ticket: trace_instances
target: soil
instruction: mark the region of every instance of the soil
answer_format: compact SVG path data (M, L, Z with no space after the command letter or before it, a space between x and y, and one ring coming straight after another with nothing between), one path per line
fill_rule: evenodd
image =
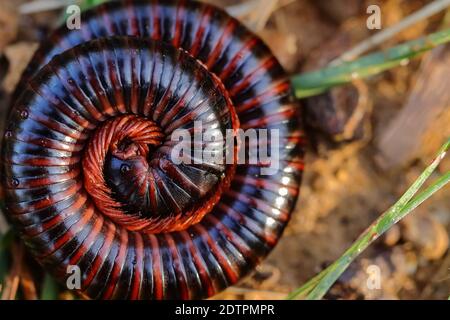
M348 88L334 89L321 96L300 101L307 124L308 144L304 177L297 206L280 242L266 260L250 275L215 298L224 299L279 299L302 284L341 255L345 250L371 222L392 205L433 158L432 150L438 150L443 139L433 139L434 132L438 135L448 131L448 121L434 127L425 135L435 145L425 142L426 148L417 150L414 156L399 162L394 166L384 165L378 142L388 124L395 119L404 106L415 83L419 81L421 58L366 81L357 81ZM447 299L450 294L450 254L448 247L450 228L450 187L440 191L377 241L355 261L325 298L332 299ZM329 1L279 0L262 28L258 15L244 20L262 36L289 73L293 74L319 68L377 31L366 28L366 9L369 4L380 4L383 28L393 25L431 1L421 0L393 0L379 1L339 0L328 6ZM0 116L3 122L8 105L8 100L18 76L43 36L61 20L61 13L54 11L25 15L17 13L20 4L28 1L0 0ZM384 49L398 43L416 38L437 30L443 26L444 14L438 14L411 27L385 42L379 49ZM315 124L309 120L326 112L332 121L325 125ZM379 287L369 285L371 270L379 272L381 279ZM240 1L217 0L212 2L222 6L239 5ZM447 158L439 169L441 173L450 169L450 162ZM362 110L363 115L355 120L353 116L355 110ZM358 100L364 97L364 107L359 109ZM0 219L0 232L6 223ZM68 293L61 293L61 298L68 298ZM244 11L239 16L249 15Z

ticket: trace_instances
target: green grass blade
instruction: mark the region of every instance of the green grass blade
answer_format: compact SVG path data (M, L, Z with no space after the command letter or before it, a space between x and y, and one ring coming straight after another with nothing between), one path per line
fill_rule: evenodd
M434 33L419 39L407 42L391 48L385 51L378 52L364 56L354 61L346 62L336 66L330 66L320 70L293 76L291 80L297 98L303 98L319 94L327 90L332 87L350 82L357 78L366 78L380 73L384 71L400 65L439 45L450 42L450 28Z
M322 298L340 276L347 268L353 260L384 232L379 233L377 231L373 232L370 232L360 239L359 243L351 248L337 264L332 266L330 269L317 285L307 296L307 298L313 300ZM414 210L418 206L426 200L437 191L450 182L450 172L448 172L431 185L431 186L421 193L405 206L402 210L398 212L398 217L388 224L383 225L380 229L387 230L393 225Z
M325 275L327 270L325 269L307 282L301 287L291 292L291 293L285 298L289 300L296 299L305 299L310 292L315 288Z
M450 138L441 148L437 156L427 168L422 173L419 177L396 203L379 217L370 227L363 232L360 236L340 258L304 285L290 294L287 298L290 299L298 298L315 299L321 299L335 282L347 268L354 259L358 256L375 240L399 221L406 216L422 203L443 187L450 182L450 171L444 174L421 193L414 197L414 196L435 170L443 159L450 147Z

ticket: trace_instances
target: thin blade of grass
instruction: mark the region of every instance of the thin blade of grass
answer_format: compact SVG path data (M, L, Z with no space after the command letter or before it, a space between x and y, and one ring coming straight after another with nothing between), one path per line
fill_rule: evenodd
M38 13L48 11L59 9L63 8L72 4L76 4L76 0L36 0L31 2L27 2L19 6L18 10L20 14L24 14L25 15Z
M437 156L427 168L422 173L419 177L395 204L385 212L367 229L358 238L344 254L332 264L318 275L301 287L290 294L287 298L292 299L299 297L312 300L321 299L347 268L353 260L357 257L375 240L395 224L406 216L422 203L443 187L450 182L450 172L447 172L438 179L422 192L414 196L425 182L435 170L444 158L450 146L450 139L445 143L441 148Z
M323 69L293 76L291 79L294 92L297 98L303 98L319 94L327 90L332 87L348 83L358 78L366 78L380 73L384 71L403 64L427 51L432 49L439 45L450 42L450 29L446 29L421 38L407 42L391 48L387 50L370 54L353 61L334 66L330 66Z

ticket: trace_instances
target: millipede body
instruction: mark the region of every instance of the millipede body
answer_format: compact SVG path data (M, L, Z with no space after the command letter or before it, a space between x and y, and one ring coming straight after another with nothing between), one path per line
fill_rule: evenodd
M23 75L14 94L2 146L3 172L6 212L29 249L39 262L62 282L66 280L68 266L78 266L82 275L80 293L93 299L197 299L211 296L236 282L266 256L275 245L288 221L297 199L303 166L303 134L298 107L293 100L289 79L276 59L262 41L222 10L207 4L190 1L111 1L82 13L80 30L58 29L41 45ZM279 133L279 166L274 174L261 174L264 163L241 163L235 154L231 162L174 162L170 153L176 148L170 136L179 128L196 135L196 124L222 133L253 129L276 129ZM239 147L224 147L223 157L232 150L237 155ZM214 140L193 148L205 148Z

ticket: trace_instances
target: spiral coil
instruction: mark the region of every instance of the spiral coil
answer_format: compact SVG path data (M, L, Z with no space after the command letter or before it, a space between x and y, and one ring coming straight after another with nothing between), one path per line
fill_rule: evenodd
M266 256L275 245L289 219L297 199L303 166L303 135L298 108L292 98L289 79L268 48L236 20L216 7L191 1L135 1L111 1L82 13L82 29L70 31L63 27L57 30L39 48L16 89L3 144L3 181L6 197L6 211L28 247L39 262L61 280L65 280L68 265L77 265L82 273L80 293L94 299L193 299L211 296L237 281ZM275 129L279 132L279 168L274 175L261 175L262 163L203 164L174 164L169 156L174 147L170 134L181 128L193 132L195 121L220 130Z

